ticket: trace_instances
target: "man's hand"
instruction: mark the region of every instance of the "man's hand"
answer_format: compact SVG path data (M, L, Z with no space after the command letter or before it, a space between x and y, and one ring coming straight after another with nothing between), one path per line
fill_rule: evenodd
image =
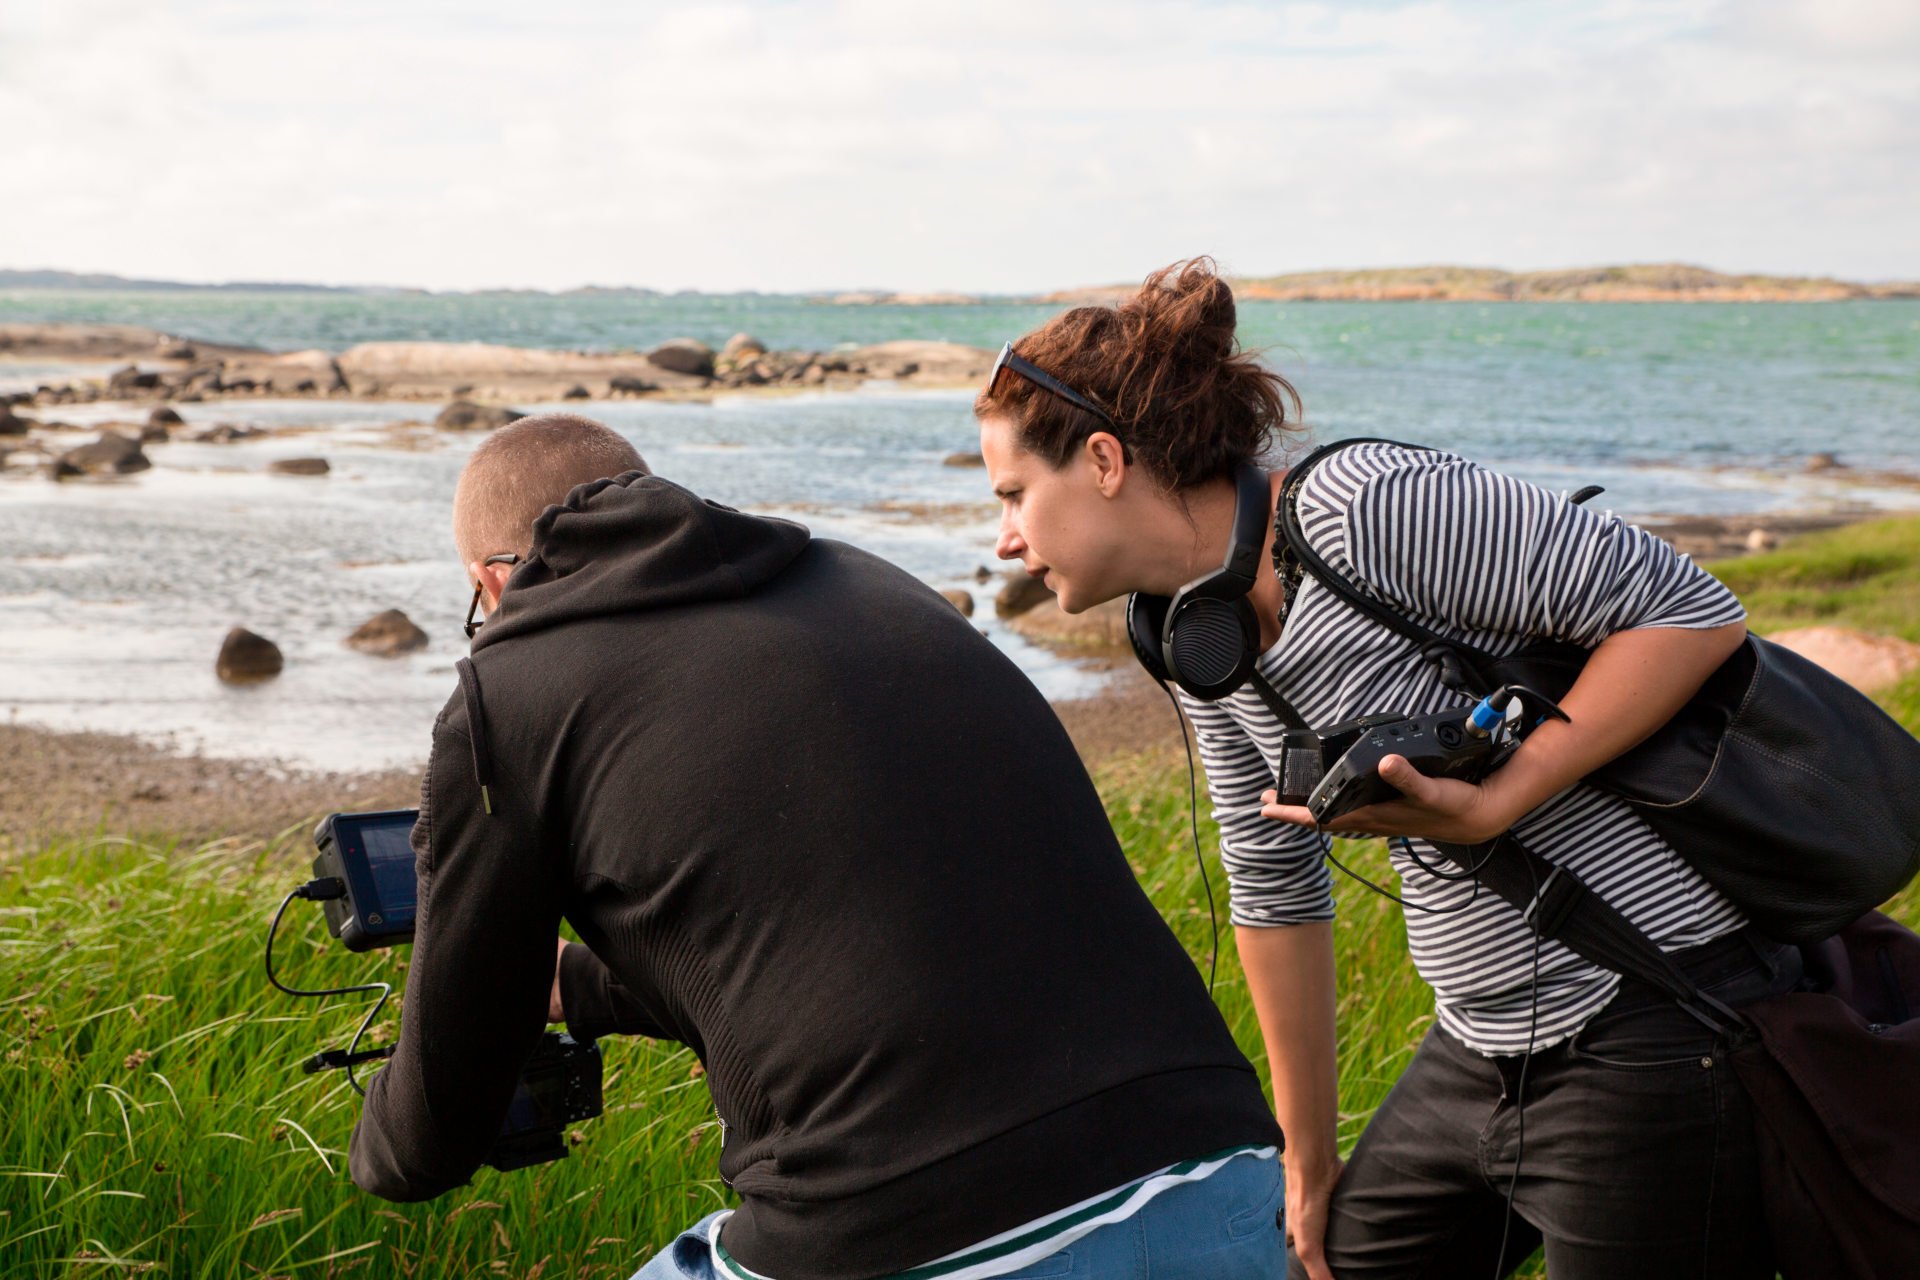
M555 957L554 973L551 987L548 1014L549 1024L557 1024L565 1021L566 1017L562 999L560 971L560 963L568 943L563 939L558 939Z
M1311 1280L1334 1280L1323 1250L1332 1193L1344 1169L1344 1162L1335 1157L1330 1167L1315 1172L1289 1166L1286 1171L1285 1188L1285 1224L1291 1245Z
M1496 789L1451 779L1431 778L1418 772L1403 756L1389 755L1380 762L1379 775L1402 793L1402 798L1363 806L1322 825L1321 829L1334 834L1416 837L1453 844L1472 845L1488 841L1508 830L1522 813L1511 812ZM1315 825L1311 812L1304 806L1279 805L1276 791L1263 792L1261 816L1311 828Z

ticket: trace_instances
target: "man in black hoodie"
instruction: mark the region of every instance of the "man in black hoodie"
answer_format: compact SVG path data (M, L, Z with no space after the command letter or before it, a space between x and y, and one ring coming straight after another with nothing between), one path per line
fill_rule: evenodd
M1257 1082L1186 956L1134 880L1070 740L1031 683L936 593L888 563L787 521L741 514L651 475L617 435L581 418L526 419L491 436L463 474L454 518L463 561L491 608L438 723L414 832L420 903L399 1050L370 1085L349 1160L357 1184L390 1200L427 1200L467 1181L482 1160L546 1019L562 918L586 941L562 950L556 982L574 1035L637 1034L683 1041L699 1054L724 1129L720 1171L741 1207L703 1222L649 1264L642 1276L848 1277L1065 1275L1237 1277L1280 1273L1278 1133Z

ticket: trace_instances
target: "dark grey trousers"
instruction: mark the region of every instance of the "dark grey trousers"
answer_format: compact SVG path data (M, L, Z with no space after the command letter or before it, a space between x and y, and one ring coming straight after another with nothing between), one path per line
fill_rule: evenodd
M1628 978L1615 998L1570 1041L1533 1055L1525 1073L1524 1141L1510 1224L1505 1202L1520 1146L1519 1083L1524 1056L1483 1057L1435 1026L1361 1137L1333 1197L1326 1246L1335 1280L1489 1280L1507 1274L1543 1244L1551 1280L1772 1277L1771 1252L1756 1174L1750 1105L1731 1068L1726 1042L1657 992ZM1702 988L1735 1007L1799 982L1800 954L1742 932L1675 956Z

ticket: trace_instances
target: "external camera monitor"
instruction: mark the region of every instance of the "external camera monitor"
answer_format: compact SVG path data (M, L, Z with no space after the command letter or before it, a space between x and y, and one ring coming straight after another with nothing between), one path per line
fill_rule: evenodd
M361 813L335 813L324 819L314 834L318 852L313 863L315 877L334 877L345 883L345 896L322 903L330 932L354 952L412 942L417 898L415 863L410 837L419 810L409 809Z

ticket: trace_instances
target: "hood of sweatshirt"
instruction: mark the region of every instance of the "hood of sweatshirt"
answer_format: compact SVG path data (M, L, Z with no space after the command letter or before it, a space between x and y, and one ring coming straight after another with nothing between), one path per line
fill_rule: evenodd
M702 498L660 477L633 472L576 487L563 503L549 508L535 521L530 556L514 569L499 603L473 641L471 651L570 622L604 616L742 598L781 573L808 546L810 532L792 521L749 515ZM473 769L486 813L493 813L493 769L484 699L472 660L463 657L455 664L468 723Z
M807 546L810 531L793 521L749 515L700 497L667 480L635 472L578 486L562 504L548 508L534 524L530 556L513 571L499 605L476 636L472 650L582 619L744 597L782 572Z

